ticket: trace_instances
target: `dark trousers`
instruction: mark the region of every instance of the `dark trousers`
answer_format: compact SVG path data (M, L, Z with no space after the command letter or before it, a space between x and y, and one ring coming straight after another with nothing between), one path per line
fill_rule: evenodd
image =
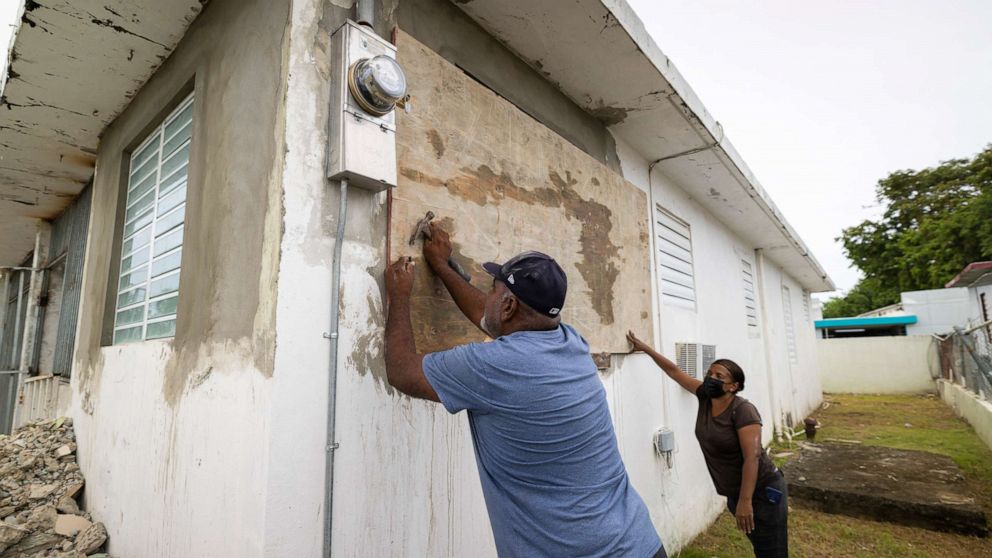
M659 549L651 558L668 558L663 544Z
M756 558L788 558L788 539L787 522L788 516L787 485L782 473L778 471L776 480L767 485L782 492L782 497L778 503L774 504L769 501L765 486L756 488L752 501L755 527L753 531L747 535L752 544ZM731 514L735 514L738 499L734 497L728 497L728 508Z

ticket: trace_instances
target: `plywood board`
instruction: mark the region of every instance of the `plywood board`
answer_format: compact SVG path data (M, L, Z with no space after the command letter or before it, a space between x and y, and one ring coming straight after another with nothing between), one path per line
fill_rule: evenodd
M614 172L476 81L410 36L398 32L399 59L407 75L412 109L397 113L398 186L394 192L391 213L391 257L410 255L419 260L411 312L418 352L430 352L485 338L476 327L463 317L440 282L422 261L420 243L410 247L407 242L417 221L430 209L452 235L456 258L472 276L472 284L488 291L492 279L480 268L483 261L503 262L523 250L538 250L554 257L568 274L568 296L561 316L588 340L593 352L628 352L625 333L629 327L651 339L648 210L646 195Z

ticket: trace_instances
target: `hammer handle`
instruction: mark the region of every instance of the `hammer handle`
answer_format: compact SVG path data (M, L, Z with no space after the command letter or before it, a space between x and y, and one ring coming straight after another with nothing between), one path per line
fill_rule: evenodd
M447 261L448 265L459 275L467 282L471 283L471 277L457 261L450 257L449 257Z

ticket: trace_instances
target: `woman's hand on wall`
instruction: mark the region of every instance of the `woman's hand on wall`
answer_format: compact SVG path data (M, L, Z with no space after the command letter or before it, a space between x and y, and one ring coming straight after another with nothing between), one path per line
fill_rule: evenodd
M643 341L636 337L632 331L628 331L626 337L628 341L632 347L632 352L639 351L643 352L647 352L651 350L651 347Z

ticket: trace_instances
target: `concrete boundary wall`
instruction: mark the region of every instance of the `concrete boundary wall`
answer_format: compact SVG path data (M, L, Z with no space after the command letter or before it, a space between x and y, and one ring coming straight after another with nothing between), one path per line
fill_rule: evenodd
M934 390L934 382L929 371L936 367L936 352L931 349L931 336L894 336L827 339L817 339L816 345L819 374L823 391L830 393L914 393Z
M992 450L992 404L982 400L972 392L955 383L941 379L936 382L937 389L945 403L953 409L957 415L969 423L978 435L988 447Z

